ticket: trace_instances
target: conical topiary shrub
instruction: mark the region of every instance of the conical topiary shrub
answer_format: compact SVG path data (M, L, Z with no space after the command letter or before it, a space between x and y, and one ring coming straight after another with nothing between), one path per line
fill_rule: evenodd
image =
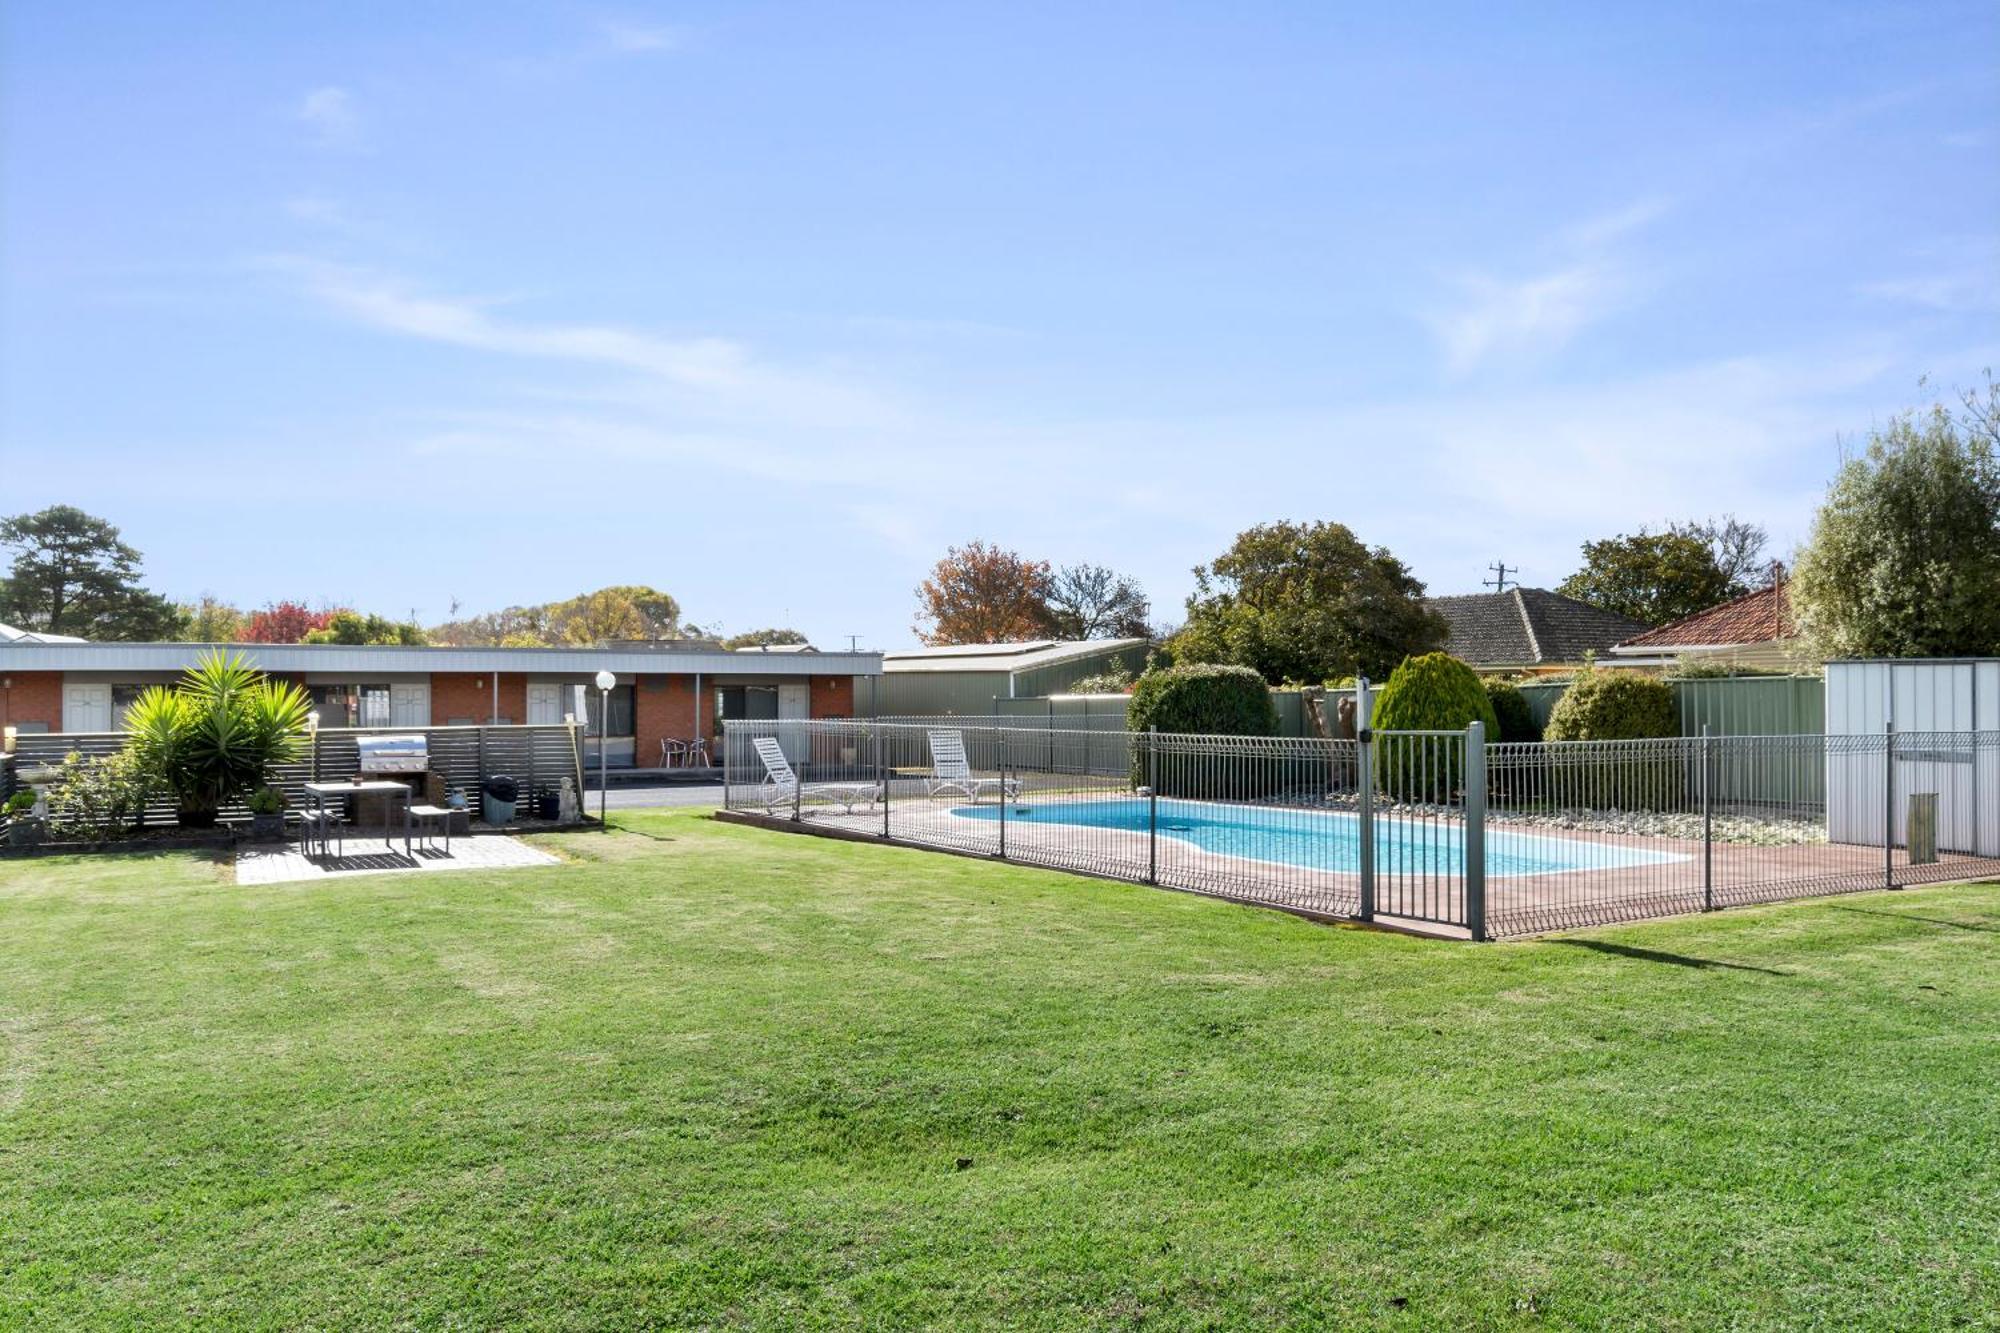
M1459 787L1462 777L1462 744L1445 737L1381 736L1383 732L1432 731L1462 732L1473 721L1483 722L1488 742L1499 739L1499 725L1485 687L1468 665L1447 653L1436 652L1404 659L1377 695L1370 724L1378 736L1375 749L1377 786L1389 800L1430 802L1445 799Z

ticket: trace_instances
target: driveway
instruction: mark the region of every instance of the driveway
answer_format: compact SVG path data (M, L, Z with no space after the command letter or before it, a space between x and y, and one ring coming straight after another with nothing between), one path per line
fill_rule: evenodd
M723 786L719 783L625 783L613 782L608 793L608 806L613 809L633 809L696 806L720 806L723 802ZM598 801L595 784L592 780L586 787L586 806L594 814Z

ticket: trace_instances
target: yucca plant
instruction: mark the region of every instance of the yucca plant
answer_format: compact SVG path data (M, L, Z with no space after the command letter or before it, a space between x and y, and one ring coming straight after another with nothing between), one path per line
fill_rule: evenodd
M267 784L276 766L298 759L303 749L310 704L305 691L295 683L272 681L238 655L206 654L172 687L153 687L143 691L127 711L126 727L131 736L130 747L142 770L175 795L179 822L186 827L212 827L222 806Z

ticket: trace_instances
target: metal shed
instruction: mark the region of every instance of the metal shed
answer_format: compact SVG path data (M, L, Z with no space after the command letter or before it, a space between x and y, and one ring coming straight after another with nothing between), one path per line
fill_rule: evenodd
M1836 661L1826 666L1827 812L1829 841L1840 843L1881 843L1886 819L1895 845L1904 845L1911 796L1937 794L1939 850L2000 857L2000 658L1953 659Z
M1077 682L1120 666L1133 676L1142 670L1150 645L1146 639L1131 638L1075 641L1041 640L1002 644L954 645L892 652L882 655L882 672L872 711L875 716L993 715L997 701L1070 693ZM868 700L856 701L866 711Z

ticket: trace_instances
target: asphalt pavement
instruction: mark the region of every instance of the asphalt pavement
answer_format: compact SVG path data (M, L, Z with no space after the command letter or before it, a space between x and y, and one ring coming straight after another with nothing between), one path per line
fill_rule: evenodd
M608 807L614 809L719 806L723 804L723 786L718 783L627 783L613 782L608 791ZM592 781L586 786L587 809L594 814L599 799Z

